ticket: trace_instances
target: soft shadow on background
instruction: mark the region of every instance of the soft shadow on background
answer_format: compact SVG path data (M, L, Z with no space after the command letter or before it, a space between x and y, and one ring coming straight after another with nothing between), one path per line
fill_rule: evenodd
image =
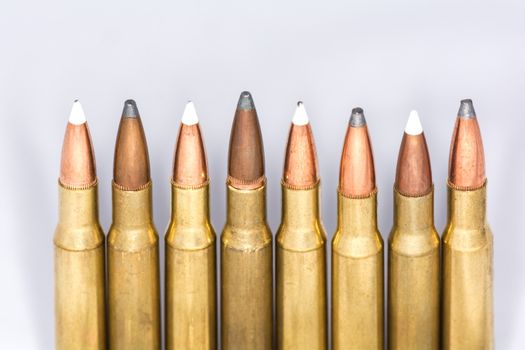
M469 1L446 1L434 6L407 0L394 3L329 1L322 4L299 1L278 2L206 1L183 3L122 1L81 3L24 1L0 3L0 36L2 44L0 59L0 228L1 241L0 260L0 348L53 349L53 233L57 218L57 182L62 138L73 98L80 98L88 118L96 154L99 182L100 221L106 233L111 221L111 186L113 149L123 100L134 97L141 113L149 147L152 168L155 223L161 237L161 247L170 212L170 177L174 144L186 99L195 100L207 149L211 179L211 209L213 226L219 235L224 223L226 165L230 126L238 96L243 89L252 91L260 119L265 145L268 182L268 219L274 233L280 222L280 180L288 131L296 100L303 100L310 117L317 147L322 181L322 216L330 240L336 227L336 194L340 153L350 110L359 104L365 110L374 149L379 195L379 226L386 242L392 221L392 190L397 154L405 122L411 109L419 110L430 151L435 185L435 217L437 230L442 232L446 219L446 182L449 144L460 98L473 98L485 144L488 179L488 216L495 235L495 336L498 349L525 349L524 267L525 187L523 92L525 88L524 4L518 1L500 1L497 7Z

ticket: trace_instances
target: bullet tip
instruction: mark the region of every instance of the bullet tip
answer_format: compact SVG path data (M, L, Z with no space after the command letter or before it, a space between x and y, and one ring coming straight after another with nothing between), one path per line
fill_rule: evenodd
M353 109L351 114L350 121L350 126L355 127L360 127L366 125L366 120L365 118L363 109L359 107Z
M463 99L462 101L461 99L460 107L458 112L458 116L465 119L468 119L476 117L476 114L474 109L472 100L470 99Z
M309 119L305 109L304 106L303 102L299 101L296 108L292 121L293 124L299 126L303 126L308 124L309 123Z
M198 124L199 121L198 118L194 104L192 101L188 101L185 107L183 115L181 121L184 124L189 126L193 125Z
M249 91L243 91L240 96L239 99L237 109L240 110L253 110L256 108L255 107L252 96Z
M75 99L72 107L68 121L72 124L75 125L80 125L85 123L86 121L85 113L84 112L82 106L79 101L78 99Z
M139 114L138 109L134 100L130 99L129 99L125 101L122 117L127 118L138 118Z
M409 135L418 135L422 134L423 130L418 113L416 110L412 110L410 113L405 129L405 133Z

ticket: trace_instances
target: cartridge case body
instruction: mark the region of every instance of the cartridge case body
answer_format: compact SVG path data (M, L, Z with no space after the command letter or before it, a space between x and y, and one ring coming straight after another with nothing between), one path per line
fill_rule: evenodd
M440 264L439 237L434 226L433 213L433 191L426 195L419 197L406 197L394 190L394 224L389 239L388 310L388 339L389 349L439 349L440 293Z
M151 182L145 188L134 191L126 191L121 189L113 182L113 222L108 235L108 263L109 343L111 349L160 349L160 304L159 281L158 236L152 221Z
M443 349L493 349L493 312L492 308L493 296L492 286L493 282L493 236L486 219L486 185L479 189L466 191L456 189L449 184L448 193L448 223L443 235L443 319L442 323Z
M266 220L266 190L264 186L254 190L240 190L228 185L227 192L227 221L221 237L221 323L222 349L272 349L272 343L273 291L272 256L272 236Z
M57 350L80 349L106 349L105 285L105 271L104 236L98 220L97 185L92 186L86 189L69 189L59 184L59 219L54 238L55 252L55 333Z
M197 188L182 188L172 183L172 208L171 221L165 237L166 245L166 263L165 267L166 285L165 293L166 303L165 307L166 323L166 346L167 350L180 349L216 349L216 257L215 234L209 220L209 187L207 183Z
M338 226L332 242L332 349L383 349L384 339L384 275L383 240L378 230L376 210L377 205L376 192L365 198L349 198L338 193Z
M320 220L319 209L319 186L310 189L302 190L289 189L283 184L282 191L283 195L282 222L277 235L276 256L277 304L277 343L279 349L326 349L327 345L326 274L326 254L325 249L326 235Z

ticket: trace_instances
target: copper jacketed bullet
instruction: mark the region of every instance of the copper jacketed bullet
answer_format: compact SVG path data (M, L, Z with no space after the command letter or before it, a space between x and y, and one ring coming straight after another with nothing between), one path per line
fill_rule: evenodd
M59 218L54 238L55 252L55 327L56 349L62 350L77 349L106 349L105 284L105 269L104 236L98 220L97 183L94 154L85 115L79 102L75 100L67 126L63 144L59 183Z
M249 92L243 92L240 96L231 131L229 154L227 189L227 217L225 226L221 236L221 325L222 349L272 349L272 286L273 282L272 267L272 236L266 220L266 179L264 171L264 154L260 127L252 97Z
M147 145L140 117L135 102L129 99L125 104L119 127L115 149L113 189L113 221L108 236L108 273L109 345L111 349L160 349L160 307L158 241L158 236L153 224L152 213L151 183Z
M299 102L293 118L288 140L282 183L282 221L277 234L276 256L277 306L277 343L279 349L327 349L326 273L326 254L325 249L326 235L320 219L319 204L319 179L316 150L310 124L303 104Z
M460 105L450 148L448 188L448 223L443 235L443 312L442 329L444 349L493 349L493 312L492 308L493 262L493 237L486 218L486 184L484 151L479 126L471 100L463 100Z
M439 236L434 226L433 209L433 189L430 162L426 142L417 112L412 111L410 115L400 148L394 190L394 223L389 239L388 276L388 341L389 349L439 349L439 317L440 269Z
M377 228L377 195L373 155L364 114L362 108L354 108L352 112L346 135L341 159L338 195L338 224L332 243L332 349L382 349L384 341L383 328L384 321L383 256L383 240Z
M209 215L209 182L206 156L198 119L193 102L188 102L181 121L173 165L172 186L172 202L171 221L165 236L166 246L166 286L165 290L166 302L166 346L167 350L182 349L216 349L216 266L215 233L211 225Z

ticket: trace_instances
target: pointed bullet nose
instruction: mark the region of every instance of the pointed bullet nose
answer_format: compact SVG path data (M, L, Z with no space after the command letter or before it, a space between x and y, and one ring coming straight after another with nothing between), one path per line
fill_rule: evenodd
M123 110L122 115L123 118L136 118L140 117L139 114L137 106L134 100L130 99L129 99L125 101Z
M465 99L461 101L458 113L458 116L465 119L468 119L476 117L476 114L474 109L472 100L470 99Z
M315 185L319 182L319 177L317 155L313 136L310 124L303 104L299 101L294 115L288 138L283 175L283 181L289 188L300 189L308 189Z
M359 107L353 109L351 114L350 121L350 125L353 127L360 127L366 125L366 122L364 114L363 109Z
M238 101L237 110L254 110L255 108L254 102L251 94L247 91L243 91L240 96Z
M122 188L126 190L137 190L148 184L150 180L150 168L147 144L142 124L136 104L133 100L126 100L122 116L120 120L115 148L114 163L114 182Z
M265 182L263 141L258 118L251 94L245 91L241 94L236 112L233 121L230 138L228 169L229 178L228 183L234 187L240 189L255 189L261 187Z

